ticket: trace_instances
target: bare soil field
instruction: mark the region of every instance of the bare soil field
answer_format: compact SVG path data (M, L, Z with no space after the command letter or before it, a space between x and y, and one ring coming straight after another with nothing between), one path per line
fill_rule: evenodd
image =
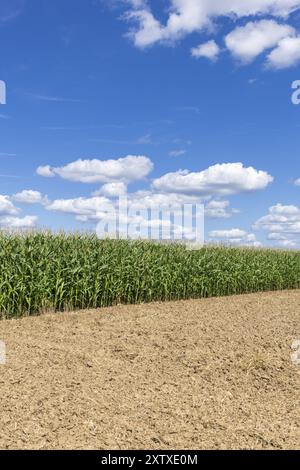
M6 343L7 363L0 366L1 413L0 418L0 449L270 449L300 449L300 366L293 364L290 357L292 341L300 338L300 291L281 292L135 306L121 306L93 311L47 315L0 322L0 339Z

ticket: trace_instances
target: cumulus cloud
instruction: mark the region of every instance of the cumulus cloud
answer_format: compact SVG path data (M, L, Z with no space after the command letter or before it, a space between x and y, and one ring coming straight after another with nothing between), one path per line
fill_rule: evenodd
M217 240L224 243L228 243L232 245L259 247L262 245L256 238L255 234L246 232L248 231L235 228L236 229L224 230L214 230L209 233L210 241L214 241Z
M165 25L156 19L151 9L151 2L130 2L133 8L126 14L126 19L135 21L137 26L133 29L129 33L136 46L143 48L154 44L158 42L169 42L174 41L194 32L199 32L204 30L211 26L214 20L219 17L242 18L244 17L270 15L274 17L286 18L294 11L300 8L300 0L245 0L241 1L233 0L169 0L170 12Z
M4 228L20 229L25 228L34 228L38 219L36 216L26 216L22 218L18 217L8 216L1 216L0 219L0 226Z
M79 220L85 222L97 222L107 217L107 212L115 212L118 201L100 195L87 198L82 197L71 199L58 199L53 201L46 206L46 210L74 215ZM180 194L164 194L154 193L150 191L138 191L126 195L129 210L137 213L143 211L153 210L155 212L161 210L171 211L181 210L183 204L192 204L201 203L201 201L191 196Z
M39 176L48 177L54 177L55 175L55 174L49 164L45 166L39 166L36 171Z
M286 248L293 248L297 246L297 240L293 239L290 235L287 234L271 233L267 235L267 240L271 241L276 243L276 245Z
M220 48L219 47L214 40L211 40L207 42L199 45L198 46L191 49L191 55L196 58L199 58L204 57L211 60L215 60L218 56L220 52Z
M108 198L102 197L93 197L89 198L79 197L80 198L66 199L58 199L53 201L46 206L47 210L55 212L60 212L70 214L77 216L83 216L87 221L90 217L91 220L98 220L102 218L105 214L106 208L112 206Z
M293 66L297 65L300 61L300 35L295 37L288 37L284 38L280 41L275 49L271 51L267 58L267 63L271 68L278 69L284 69Z
M244 63L248 63L252 61L267 49L275 47L282 39L295 34L295 28L285 24L280 24L273 20L260 20L262 21L250 22L244 26L238 27L226 36L225 41L228 50L237 58Z
M107 183L104 185L98 190L93 193L93 196L97 196L102 195L109 197L116 197L125 195L127 191L127 186L125 183L121 182L114 182L112 183Z
M129 194L128 197L129 203L132 208L136 210L150 209L154 209L161 208L161 209L180 208L185 204L200 204L202 203L201 199L187 194L171 193L167 194L153 191L139 191Z
M233 214L239 213L240 212L236 209L232 209L231 210L229 201L225 200L210 200L206 205L205 209L205 213L206 217L216 219L218 218L225 219L229 218L233 216Z
M300 208L294 205L284 205L279 203L269 208L267 215L264 216L257 220L253 226L253 230L259 230L267 232L267 239L274 242L279 246L288 248L292 248L300 244Z
M227 163L222 164L216 164L201 172L190 172L187 170L181 170L173 173L169 173L153 181L153 187L156 191L165 192L181 193L201 195L217 195L226 196L244 192L254 191L264 189L273 181L273 177L264 171L254 169L253 167L244 167L242 163Z
M17 229L33 227L35 226L38 219L36 216L17 217L20 211L20 209L16 207L13 203L12 198L6 195L0 195L0 228L15 228Z
M300 208L294 205L284 205L280 203L276 205L269 208L268 214L260 218L253 226L253 230L263 230L275 234L300 234Z
M82 222L97 223L101 222L104 228L108 223L108 232L97 230L98 236L115 236L117 230L120 237L130 232L130 238L149 238L149 229L153 240L160 239L163 231L164 239L178 239L182 240L193 241L195 236L192 220L193 220L193 214L192 205L185 209L185 218L190 217L191 224L186 226L182 226L182 204L196 204L195 198L186 195L174 194L154 194L150 191L140 191L126 195L122 202L123 204L119 212L118 200L101 197L66 199L58 199L47 205L46 209L50 211L64 213L74 215L77 220ZM128 209L128 215L126 211L126 206Z
M258 55L269 49L276 48L268 55L267 62L270 67L276 69L289 67L298 63L299 59L299 39L294 28L286 23L290 15L300 9L300 0L168 0L168 15L166 21L162 21L155 16L152 8L155 4L154 0L144 1L137 1L123 0L131 7L123 17L133 25L127 34L138 48L146 48L158 43L165 44L172 44L190 34L207 32L211 35L219 29L215 28L215 24L219 18L228 18L236 22L240 19L252 18L254 20L245 25L237 27L225 37L225 42L229 51L236 57L244 63L248 63L255 59ZM211 60L216 59L220 52L220 48L213 39L190 50L193 57L205 57Z
M44 205L47 210L71 214L83 221L101 221L107 205L114 206L117 197L126 195L131 208L137 210L153 209L166 210L180 210L183 204L205 204L205 213L207 218L229 218L238 211L230 207L229 201L220 199L220 197L246 191L253 191L264 188L274 179L264 171L259 171L251 167L245 168L242 163L228 164L218 164L200 172L179 171L174 173L170 173L154 180L150 190L141 190L133 193L127 192L127 183L134 178L140 178L152 168L153 164L147 157L125 157L124 159L103 161L95 160L80 160L59 168L46 167L46 174L50 173L73 181L92 182L111 179L89 197L80 197L69 199L58 199L51 201L38 191L24 190L14 195L13 200L24 203L39 203ZM216 200L212 198L218 196Z
M24 190L20 192L13 195L12 199L17 202L21 203L30 204L40 204L44 205L48 203L48 200L47 196L43 196L39 191L29 190Z
M224 238L229 239L244 238L247 234L247 232L243 230L237 229L231 229L229 230L219 230L211 231L209 234L210 237L215 238Z
M133 228L137 237L148 237L148 229L151 229L153 239L158 239L160 236L160 230L164 230L164 238L171 237L172 231L175 238L181 239L192 240L195 234L192 228L182 227L182 210L184 205L184 211L185 217L193 218L193 208L197 204L201 212L203 205L203 199L197 196L177 193L160 193L147 190L128 193L122 201L123 205L123 210L120 215L119 211L118 200L101 196L96 196L88 198L81 197L72 199L58 199L48 204L45 209L54 212L58 212L68 214L75 216L76 220L86 223L88 222L96 224L100 222L105 223L111 222L114 228L117 218L120 225L119 234L126 232L127 223L130 227L131 237ZM237 210L231 209L228 201L216 200L205 201L205 216L208 218L229 218ZM126 202L129 211L128 216L124 217L125 214L124 209Z
M0 195L0 215L6 214L9 215L14 215L18 213L19 211L13 204L8 196L4 195Z
M40 167L37 170L37 175L49 177L58 176L64 179L76 182L89 183L108 183L118 181L126 182L127 183L145 178L153 169L153 164L149 158L145 156L132 156L130 155L123 158L106 160L93 159L91 160L84 160L80 159L70 163L62 167L50 167L49 165Z

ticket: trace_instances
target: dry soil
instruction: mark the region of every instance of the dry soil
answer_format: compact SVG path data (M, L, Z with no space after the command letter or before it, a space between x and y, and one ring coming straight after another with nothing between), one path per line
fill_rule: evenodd
M136 306L119 306L108 309L49 315L0 322L0 339L6 343L7 363L0 366L1 413L0 418L0 449L7 449L262 449L300 449L300 367L291 361L291 343L300 338L300 290L233 297Z

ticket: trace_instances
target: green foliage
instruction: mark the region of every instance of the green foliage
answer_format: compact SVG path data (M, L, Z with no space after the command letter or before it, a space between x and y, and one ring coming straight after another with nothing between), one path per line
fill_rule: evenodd
M44 233L12 234L0 233L0 314L2 318L11 318L51 311L60 311L74 309L105 307L120 303L137 303L217 296L272 290L299 288L300 284L300 252L218 247L206 247L193 251L180 244L163 244L140 241L136 242L105 240L99 240L96 236L77 234L54 234Z

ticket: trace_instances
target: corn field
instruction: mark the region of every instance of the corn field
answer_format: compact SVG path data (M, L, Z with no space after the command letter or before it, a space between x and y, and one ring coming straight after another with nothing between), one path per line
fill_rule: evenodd
M11 318L51 311L60 311L111 306L120 303L138 303L218 296L273 290L298 288L300 284L300 252L217 247L204 247L196 251L191 251L179 244L164 245L156 243L100 240L94 235L38 233L14 234L0 233L0 318Z

